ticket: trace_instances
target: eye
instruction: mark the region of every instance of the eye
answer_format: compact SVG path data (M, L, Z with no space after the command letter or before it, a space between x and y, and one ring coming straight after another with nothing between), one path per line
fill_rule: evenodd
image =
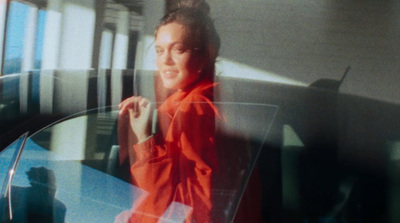
M182 48L175 48L172 50L176 53L181 54L182 53L186 51Z
M175 45L172 49L172 51L176 54L181 54L187 51L187 50L184 46L180 45Z
M156 48L156 54L159 55L163 53L165 51L161 48Z

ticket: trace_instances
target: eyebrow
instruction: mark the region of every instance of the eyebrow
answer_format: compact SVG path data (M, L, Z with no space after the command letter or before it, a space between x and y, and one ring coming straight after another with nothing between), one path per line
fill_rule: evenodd
M188 47L186 46L188 45L183 42L174 42L170 44L167 44L173 46L180 44L184 45L182 46ZM163 47L160 45L155 45L156 49L158 47Z

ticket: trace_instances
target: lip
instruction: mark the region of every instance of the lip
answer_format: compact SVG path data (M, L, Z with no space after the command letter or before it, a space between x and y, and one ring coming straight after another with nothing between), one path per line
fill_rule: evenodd
M176 70L165 70L161 73L163 73L163 77L167 79L171 79L175 78L178 74L179 72Z

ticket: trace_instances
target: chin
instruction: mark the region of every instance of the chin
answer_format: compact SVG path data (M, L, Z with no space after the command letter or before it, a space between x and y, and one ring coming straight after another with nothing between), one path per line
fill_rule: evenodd
M163 86L168 89L175 89L177 88L177 84L175 83L171 83L171 81L165 80L163 80Z

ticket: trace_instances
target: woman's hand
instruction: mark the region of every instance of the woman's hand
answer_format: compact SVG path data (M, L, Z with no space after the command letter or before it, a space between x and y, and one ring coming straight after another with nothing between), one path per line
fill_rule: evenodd
M125 116L123 115L128 115L131 128L133 132L137 138L139 143L144 141L151 136L151 122L153 110L151 103L147 99L140 97L136 97L134 96L127 99L120 103L119 108L120 106L120 115Z
M129 109L134 109L134 106L143 99L145 99L140 96L133 96L126 99L119 104L119 108L120 110L119 114L123 116L129 114Z

